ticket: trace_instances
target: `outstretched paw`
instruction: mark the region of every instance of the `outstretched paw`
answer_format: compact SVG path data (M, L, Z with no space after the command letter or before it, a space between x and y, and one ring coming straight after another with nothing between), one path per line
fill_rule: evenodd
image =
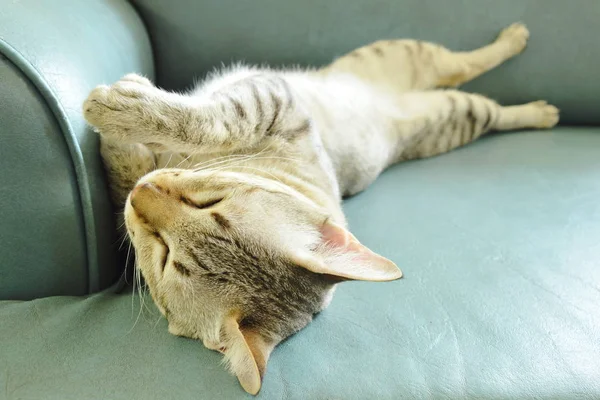
M499 42L507 42L510 46L511 52L516 55L523 51L526 46L528 40L530 35L528 29L524 24L520 23L515 23L502 30L498 37L496 41Z
M153 87L153 85L151 81L145 77L134 73L131 73L126 75L119 81L127 81L134 82L147 86Z
M83 113L87 122L99 130L101 134L110 138L127 142L143 142L142 137L135 137L136 133L144 131L145 116L151 115L160 97L160 90L153 86L150 81L143 77L130 73L111 86L101 85L95 88L88 96L83 105Z
M541 100L533 102L527 104L534 116L534 123L536 128L552 128L558 123L559 119L559 109L556 107L547 103L546 101Z

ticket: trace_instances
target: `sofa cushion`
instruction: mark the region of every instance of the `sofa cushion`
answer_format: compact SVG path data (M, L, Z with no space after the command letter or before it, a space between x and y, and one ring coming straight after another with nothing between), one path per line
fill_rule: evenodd
M523 0L519 1L473 0L450 1L446 0L309 0L297 1L263 0L246 1L230 0L132 0L145 22L151 36L156 56L158 82L168 88L181 89L216 66L234 61L246 61L250 63L321 65L330 62L333 58L375 40L391 38L413 38L438 42L456 50L470 50L492 41L502 28L514 22L524 21L530 29L532 35L526 52L498 69L465 86L466 90L486 94L505 104L514 104L540 99L546 99L557 104L562 111L562 123L600 124L600 68L600 52L596 50L600 30L597 1L585 1L575 7L573 2L561 0Z
M600 398L600 256L600 157L600 128L561 128L544 132L523 132L490 136L464 148L436 158L400 164L385 172L371 188L344 203L352 230L360 240L397 263L405 273L403 280L387 283L346 282L340 286L331 305L305 329L279 346L272 355L260 397L266 399L522 398ZM216 399L244 397L236 379L219 366L220 355L205 349L199 342L168 335L165 321L145 297L150 311L139 312L139 298L107 292L86 298L58 297L25 302L0 302L0 387L8 398L45 399Z
M148 37L140 19L131 6L123 0L71 0L53 1L21 0L2 3L0 15L0 171L0 236L2 240L0 254L0 299L25 299L56 295L77 295L95 292L112 284L121 271L117 262L117 239L115 231L115 217L108 197L101 160L98 151L98 139L83 119L81 106L88 93L98 84L111 83L131 71L153 75L152 55Z

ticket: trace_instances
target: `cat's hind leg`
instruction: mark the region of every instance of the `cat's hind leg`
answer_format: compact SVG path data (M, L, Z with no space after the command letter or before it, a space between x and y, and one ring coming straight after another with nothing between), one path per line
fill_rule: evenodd
M496 40L490 44L472 51L460 52L453 52L437 44L414 40L383 40L360 48L336 60L319 71L324 74L344 72L358 76L363 80L385 89L403 92L415 90L425 90L440 87L455 87L465 83L490 70L523 51L529 37L529 32L523 24L515 23L501 31Z
M549 105L546 101L540 100L521 105L501 107L498 118L495 122L493 128L499 131L529 128L550 128L556 125L559 119L559 111L555 106Z
M412 117L404 120L399 120L397 125L399 141L396 161L429 157L444 153L474 141L482 135L493 130L505 130L550 128L556 125L559 119L559 109L541 100L517 106L502 106L484 96L451 90L408 93L401 99L406 105L410 105Z

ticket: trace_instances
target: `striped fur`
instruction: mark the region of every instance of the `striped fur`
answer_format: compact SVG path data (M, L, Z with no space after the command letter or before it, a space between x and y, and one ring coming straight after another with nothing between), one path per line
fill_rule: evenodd
M451 52L440 45L412 40L383 40L355 50L325 67L313 70L276 70L238 65L214 73L188 93L172 93L157 88L145 78L132 74L109 86L100 86L92 91L83 106L85 118L101 135L101 150L110 181L113 198L119 207L125 206L125 224L136 253L137 264L159 309L169 319L169 332L202 340L206 347L224 352L228 365L248 392L257 393L272 347L310 322L313 315L329 305L336 283L348 279L386 280L400 277L392 262L369 251L344 228L346 224L340 205L341 197L363 191L387 166L400 161L435 156L467 144L492 130L553 127L558 121L558 109L542 101L506 108L483 96L449 89L471 80L524 50L529 33L523 25L515 24L503 30L495 42L471 52Z

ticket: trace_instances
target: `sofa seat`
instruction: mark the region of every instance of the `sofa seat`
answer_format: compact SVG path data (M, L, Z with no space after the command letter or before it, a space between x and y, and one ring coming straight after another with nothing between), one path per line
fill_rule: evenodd
M471 145L440 157L400 164L385 172L370 189L344 202L353 233L372 248L395 261L405 272L403 280L387 283L342 283L331 305L311 325L279 346L272 356L260 396L264 399L285 399L516 398L600 398L600 128L562 127L547 131L490 135ZM51 297L28 301L0 301L0 399L211 399L250 398L220 364L221 356L192 340L171 336L148 295L141 315L139 298L128 287L119 292L113 288L87 297Z

